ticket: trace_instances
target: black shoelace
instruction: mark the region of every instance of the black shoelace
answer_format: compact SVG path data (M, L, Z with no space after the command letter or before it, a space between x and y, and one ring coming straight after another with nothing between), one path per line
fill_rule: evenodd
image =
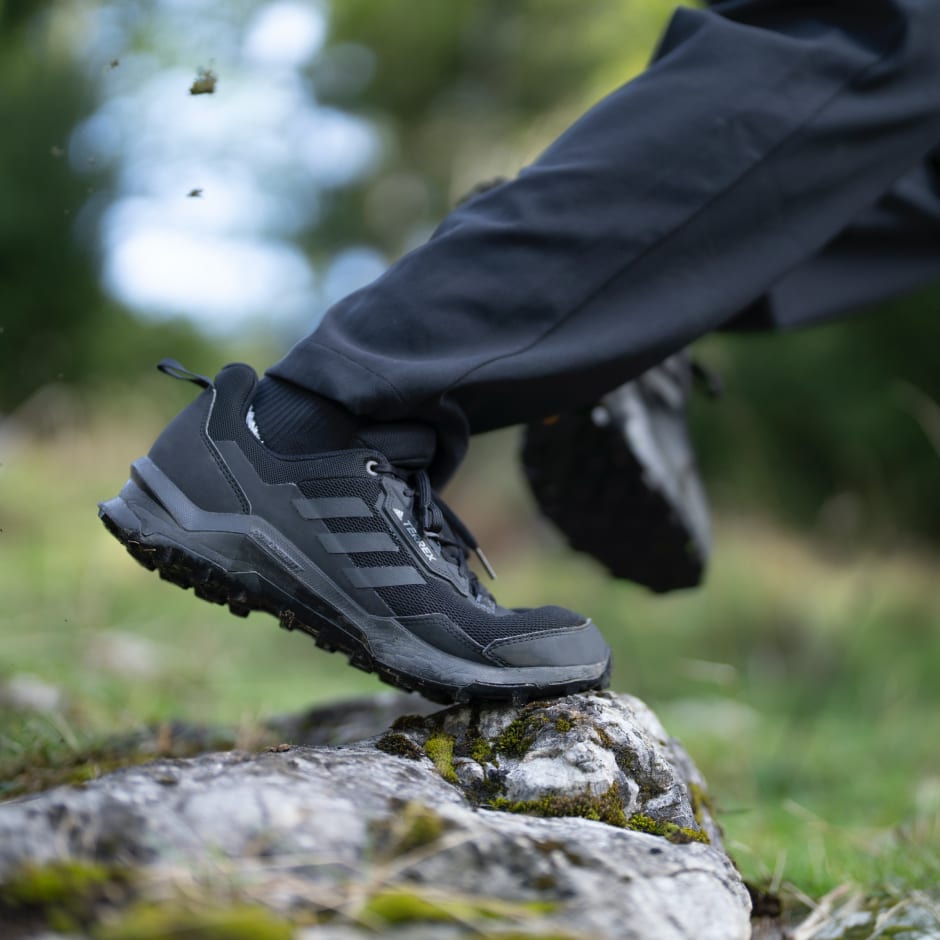
M470 530L432 487L427 470L404 470L388 465L377 470L391 473L403 480L409 487L405 494L414 497L414 512L424 537L436 543L442 556L457 568L463 578L467 578L473 597L491 604L497 603L469 565L470 552L475 554L490 577L495 580L495 572Z

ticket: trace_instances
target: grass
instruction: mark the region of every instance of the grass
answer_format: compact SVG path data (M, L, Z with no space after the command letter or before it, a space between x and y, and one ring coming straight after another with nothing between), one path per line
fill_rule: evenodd
M646 699L699 763L716 797L730 850L747 876L817 897L846 880L898 892L933 885L940 877L940 752L937 735L940 695L940 606L935 585L936 558L923 552L852 546L832 558L811 535L784 532L765 521L724 516L717 526L718 547L707 587L664 599L612 582L594 565L569 554L535 517L512 467L511 442L502 434L480 442L476 458L456 482L452 502L475 510L465 513L501 573L497 594L504 603L558 602L592 614L616 652L614 687ZM45 715L27 715L0 708L0 787L17 766L63 762L104 736L175 718L247 728L262 717L383 688L374 678L345 667L301 636L280 632L272 619L257 614L244 621L162 582L132 562L95 518L95 501L112 496L125 478L128 461L145 451L165 416L134 403L42 441L5 437L0 463L0 676L31 674L61 690L63 704Z

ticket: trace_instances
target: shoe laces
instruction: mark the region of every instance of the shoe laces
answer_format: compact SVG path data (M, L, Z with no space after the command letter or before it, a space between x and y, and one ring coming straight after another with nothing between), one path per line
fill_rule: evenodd
M470 567L469 558L471 553L475 554L491 579L496 579L496 574L473 534L456 513L433 488L426 470L407 470L390 465L385 469L406 483L406 495L413 497L413 510L424 537L437 545L442 557L455 566L463 578L467 579L473 598L493 606L496 600Z

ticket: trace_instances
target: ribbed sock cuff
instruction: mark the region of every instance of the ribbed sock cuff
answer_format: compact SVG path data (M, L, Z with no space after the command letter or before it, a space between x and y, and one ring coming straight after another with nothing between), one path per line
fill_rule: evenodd
M331 451L348 447L364 422L336 402L289 382L266 376L260 381L252 405L254 421L261 439L270 449L280 453L295 455Z

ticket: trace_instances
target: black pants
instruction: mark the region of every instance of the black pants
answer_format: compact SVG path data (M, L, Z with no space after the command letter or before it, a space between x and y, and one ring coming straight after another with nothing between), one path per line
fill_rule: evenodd
M708 10L677 10L650 69L591 109L513 181L475 198L448 216L429 242L397 262L377 281L331 308L320 326L270 371L383 420L419 419L439 431L433 476L441 484L462 459L469 435L588 403L711 330L731 325L775 327L812 322L940 277L940 0L720 0Z

